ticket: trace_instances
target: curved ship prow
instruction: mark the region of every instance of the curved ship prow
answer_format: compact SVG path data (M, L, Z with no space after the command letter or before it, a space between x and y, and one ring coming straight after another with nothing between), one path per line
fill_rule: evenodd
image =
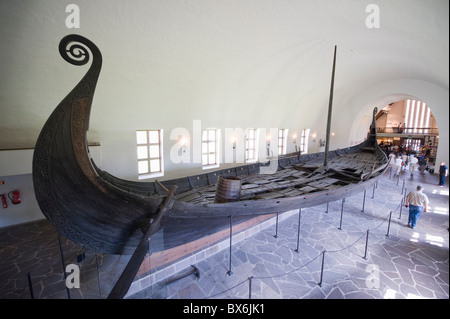
M109 184L100 178L90 158L86 138L92 101L102 62L101 52L90 40L77 35L69 35L62 39L59 46L61 56L70 63L79 66L84 65L92 59L92 64L84 77L53 111L43 128L36 143L33 159L33 180L36 197L42 212L60 233L83 246L107 253L131 253L134 249L142 236L136 221L151 217L161 199L130 194Z
M358 146L315 154L291 154L278 157L278 170L273 174L260 174L262 164L255 163L157 183L151 182L146 183L123 180L99 169L90 158L86 139L92 102L102 63L102 57L98 48L89 40L78 35L69 35L61 40L60 51L63 58L72 64L80 66L92 60L92 64L84 77L56 108L44 126L36 144L33 161L33 180L37 200L43 213L60 233L75 242L99 252L119 254L131 254L142 241L156 231L161 220L169 222L175 218L202 218L206 219L228 216L253 216L273 213L313 206L343 198L372 186L387 167L387 159L377 144L374 118L367 140ZM238 196L232 200L217 201L217 183L220 177L230 176L239 181Z

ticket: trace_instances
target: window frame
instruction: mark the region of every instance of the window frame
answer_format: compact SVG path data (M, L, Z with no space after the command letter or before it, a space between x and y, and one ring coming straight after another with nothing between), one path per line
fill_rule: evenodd
M308 151L308 142L310 129L303 129L302 132L300 144L300 153L303 154L307 153Z
M207 169L216 168L220 166L220 129L212 128L206 128L208 129L203 129L202 134L201 154L202 164L202 169ZM210 133L214 131L214 139L210 139ZM210 156L214 154L214 161L210 161ZM214 151L210 150L211 145L214 145ZM204 152L204 144L206 144L206 152ZM206 140L204 137L206 132ZM207 159L205 162L205 155Z
M258 130L253 128L249 128L245 137L245 161L246 163L250 163L257 162L258 160L258 138L257 140L258 134ZM249 152L253 150L253 157L249 157ZM250 141L253 141L253 148L249 147ZM251 135L250 132L253 132L253 138L248 137Z
M159 177L164 176L163 153L163 129L141 129L136 131L137 158L138 166L138 179L145 179ZM138 132L146 132L146 143L139 143L138 138ZM143 162L147 162L147 172L140 173L140 167L139 163ZM139 156L139 147L146 147L146 156L141 158ZM151 140L151 132L158 132L158 142L152 142ZM157 146L158 148L158 156L151 156L151 148ZM152 169L152 164L156 159L159 166L159 170Z
M286 155L287 143L286 143L287 141L288 129L279 129L278 132L278 155Z

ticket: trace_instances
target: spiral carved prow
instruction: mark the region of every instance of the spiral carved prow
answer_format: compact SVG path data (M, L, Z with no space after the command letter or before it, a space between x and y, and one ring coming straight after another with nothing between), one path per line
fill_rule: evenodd
M95 44L86 38L75 34L65 36L60 42L59 45L59 52L63 59L70 63L74 65L80 66L86 64L91 59L91 51L95 59L101 59L101 54L99 50Z

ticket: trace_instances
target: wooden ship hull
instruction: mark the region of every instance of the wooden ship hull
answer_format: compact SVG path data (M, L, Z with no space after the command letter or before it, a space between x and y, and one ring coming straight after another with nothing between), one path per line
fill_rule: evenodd
M174 201L170 210L166 214L167 218L212 218L220 216L250 216L280 212L302 208L311 207L334 201L359 193L375 184L379 176L383 174L387 166L387 160L384 152L367 139L364 143L351 147L330 152L330 162L328 171L324 173L314 172L320 168L324 157L324 153L309 154L291 154L278 157L278 170L272 174L261 174L260 170L269 164L264 165L259 163L252 164L161 182L135 182L119 179L105 172L98 169L99 175L105 180L119 188L126 189L135 195L152 196L159 193L163 195L163 188L168 188L174 185L178 186ZM238 177L241 185L239 200L230 197L229 202L217 202L216 197L218 179L230 177Z
M268 164L257 163L161 182L137 182L120 179L98 168L90 157L86 136L93 97L102 62L101 52L91 41L78 35L68 35L61 40L59 50L62 57L71 64L83 65L92 60L89 70L78 84L55 109L45 124L36 143L33 160L33 179L36 198L43 213L51 222L60 234L81 245L99 252L115 254L133 254L129 264L132 269L124 271L126 284L118 283L120 293L111 296L123 296L148 249L148 240L159 228L162 220L166 223L187 218L201 218L205 224L218 218L232 216L251 216L269 214L318 205L340 199L362 191L372 186L387 168L387 158L377 145L374 115L367 139L360 145L328 152L329 129L336 54L335 50L327 132L327 143L325 152L316 154L287 154L276 159L278 169L272 174L262 174ZM232 193L229 189L222 190L218 184L225 181L237 182Z

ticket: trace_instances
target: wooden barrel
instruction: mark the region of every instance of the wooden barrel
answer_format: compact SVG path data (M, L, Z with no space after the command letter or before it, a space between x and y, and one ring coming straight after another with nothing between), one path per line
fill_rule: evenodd
M236 201L240 200L241 186L241 178L233 176L219 176L217 183L217 186L215 196L215 203L224 203L229 202Z

